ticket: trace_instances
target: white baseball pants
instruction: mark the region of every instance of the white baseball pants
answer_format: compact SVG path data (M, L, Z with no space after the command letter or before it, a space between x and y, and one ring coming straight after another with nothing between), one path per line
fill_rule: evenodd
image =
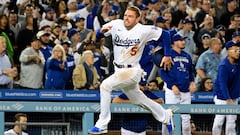
M169 118L169 115L161 105L152 100L145 96L143 92L139 89L139 85L138 84L140 80L143 73L143 71L139 66L135 67L129 68L119 68L121 69L116 68L114 74L110 76L101 83L100 88L100 105L101 109L98 121L96 122L95 126L101 129L107 129L108 123L110 122L111 118L110 106L111 102L111 94L112 90L121 90L126 94L133 104L135 104L149 110L158 121L162 122Z
M140 132L142 133L137 133L123 128L121 128L121 135L146 135L146 131Z
M226 127L225 134L228 135L236 135L236 124L235 122L237 118L237 115L215 115L214 121L212 129L212 134L215 135L221 135L222 127L222 126L224 123L225 117L226 119ZM214 98L214 101L217 106L218 105L223 105L227 104L226 100L217 99L216 95ZM234 104L238 104L237 100L234 100Z
M168 89L166 86L166 84L164 84L165 94L165 104L191 104L191 93L189 92L180 92L180 95L178 95L174 94L172 90ZM191 131L190 120L191 116L188 114L183 114L182 116L181 114L182 126L182 135L191 135ZM162 125L162 134L165 135L169 135L169 133L167 127L164 125Z

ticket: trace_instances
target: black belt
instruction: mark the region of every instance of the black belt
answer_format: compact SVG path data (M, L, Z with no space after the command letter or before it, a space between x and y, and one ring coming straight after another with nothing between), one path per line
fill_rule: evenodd
M119 68L130 68L134 66L131 64L121 65L114 62L113 63L114 65Z

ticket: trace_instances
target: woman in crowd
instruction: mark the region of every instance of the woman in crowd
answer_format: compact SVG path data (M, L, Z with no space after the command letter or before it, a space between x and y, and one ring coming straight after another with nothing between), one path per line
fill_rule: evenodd
M66 54L63 47L61 45L57 44L53 49L51 57L48 60L46 64L46 70L47 74L46 75L45 88L48 89L65 89L65 76L64 72L66 72Z
M198 91L202 91L209 92L213 90L213 83L211 78L209 77L207 77L203 79L202 80L199 87Z

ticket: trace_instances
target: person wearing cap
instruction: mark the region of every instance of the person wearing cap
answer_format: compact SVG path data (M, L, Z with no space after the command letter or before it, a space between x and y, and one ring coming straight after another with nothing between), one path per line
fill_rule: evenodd
M149 10L147 6L148 5L142 4L137 7L141 10L141 14L140 23L142 24L146 24L153 25L154 24L152 20L148 19L147 16Z
M73 71L75 67L75 63L73 55L70 53L69 52L70 46L72 45L71 41L67 40L63 40L61 43L61 44L65 51L66 55L66 73L65 71L66 82L65 89L68 90L72 90L74 88L73 85L72 77Z
M80 37L80 42L82 42L87 38L89 34L93 34L93 32L88 29L86 29L85 22L86 24L85 19L85 18L81 16L76 16L74 20L76 27L76 28L79 32L81 39Z
M42 89L43 87L43 81L44 71L45 59L43 54L40 50L41 46L41 44L38 38L36 37L34 37L31 42L31 46L24 49L21 53L19 60L21 64L20 67L20 78L19 82L20 88L25 89Z
M39 25L40 29L44 26L48 25L51 26L55 23L56 20L55 15L56 14L54 9L52 7L48 7L45 11L45 17L40 21Z
M75 28L71 28L73 29L70 29L68 33L68 37L72 44L71 47L70 51L72 51L74 57L75 63L76 66L78 63L79 58L80 56L79 49L84 46L82 46L81 37L79 31Z
M218 34L216 35L219 39L220 37L220 39L224 45L226 42L226 38L225 40L226 32L226 27L222 25L218 25L217 27L216 25L216 29L218 32Z
M117 19L118 18L117 14L118 15L117 11L112 9L112 11L111 9L108 13L109 22L110 21Z
M208 34L206 33L202 35L201 38L201 42L202 44L198 46L196 53L197 56L199 56L204 52L209 49L209 47L211 36Z
M231 40L237 43L240 43L240 32L239 31L235 31L235 33L234 31L231 37ZM226 48L223 48L222 52L221 52L224 57L227 56L227 52Z
M216 80L214 84L214 91L213 93L214 97L214 101L216 105L234 105L238 104L240 81L240 63L239 58L240 52L240 48L239 44L234 41L231 40L226 43L225 47L227 50L228 55L221 62L218 67L218 71ZM212 129L212 134L217 135L221 135L222 131L222 127L226 117L226 125L225 134L228 135L235 135L237 134L236 129L236 125L237 115L215 115L215 116Z
M156 18L155 26L159 27L164 29L165 27L165 22L168 20L164 17L162 16L158 16L160 17Z
M173 113L173 109L164 109L161 105L156 103L145 96L139 89L138 83L140 80L144 72L139 63L144 48L147 42L153 40L157 41L162 40L164 45L159 47L164 48L164 56L161 60L160 66L167 70L171 68L172 60L170 56L170 36L168 32L160 28L156 27L152 25L143 25L139 23L141 12L137 6L131 6L127 8L124 14L124 19L117 19L110 22L106 24L100 29L96 33L96 37L99 38L110 36L113 38L114 56L114 60L115 72L102 81L100 87L101 95L100 102L101 102L99 118L94 126L88 130L88 134L103 134L108 132L108 125L111 120L111 112L110 108L111 102L111 94L112 90L117 89L121 89L128 97L132 102L132 103L143 107L148 109L153 115L155 119L164 124L168 125L170 132L174 132L174 124L172 119Z
M193 37L194 37L195 32L192 30L193 26L193 22L194 23L192 19L190 18L186 18L182 20L182 26L183 26L177 33L184 37L185 39L185 48L183 50L188 53L191 57L193 61L193 64L197 63L196 62L196 54L195 56L196 48L196 44Z
M36 35L39 40L41 44L41 46L40 50L43 54L45 59L46 62L47 60L50 56L51 56L52 48L50 45L50 36L51 34L47 32L43 31L39 31Z
M157 46L160 44L164 44L161 42L149 42L147 46L145 46L141 59L140 58L140 63L142 67L146 73L146 75L145 77L148 82L153 79L156 78L156 74L157 74L159 70L160 62L159 58L163 57L162 56L162 49L159 49ZM155 26L159 27L160 28L165 29L165 24L166 20L163 16L159 16L155 21Z
M66 33L63 33L63 32L60 25L58 23L54 23L51 27L51 33L52 33L50 37L51 40L54 45L57 44L61 44L62 39L63 40L67 40L68 39L67 35L67 31Z
M79 14L77 12L79 11L78 8L77 0L68 0L67 4L68 12L66 15L68 15L66 16L72 19L74 19L75 16Z
M154 22L157 17L160 16L160 12L161 2L160 0L151 0L147 3L149 4L147 5L149 9L148 11L148 15L147 13L146 18L153 22Z
M220 39L216 38L211 38L210 41L209 45L209 49L201 54L198 59L196 64L195 69L197 73L195 80L196 86L199 87L200 83L203 78L208 77L212 78L213 81L215 81L217 76L217 68L220 62L223 57L221 53L222 49L222 44Z
M238 43L240 42L240 31L235 31L232 36L232 40Z
M161 6L161 0L149 0L148 7L150 7L150 11L153 12L160 12Z
M163 45L163 42L157 42L157 45L156 42L149 42L149 44L145 47L144 51L143 55L142 56L142 61L144 61L146 62L142 62L147 64L146 68L151 66L153 64L152 68L149 68L148 68L146 77L148 82L156 78L156 74L157 74L159 70L160 60L162 57L163 50L158 48L157 46L160 45L160 46ZM178 32L174 29L168 29L170 25L170 22L168 22L167 18L166 18L163 16L158 16L160 17L156 18L155 25L156 26L160 28L168 30L169 34L170 32L170 37L171 37ZM143 57L149 56L150 53L152 57L148 64L144 59L146 59ZM171 13L169 12L170 14L163 12L166 17L167 15L170 20L171 18ZM151 69L151 71L148 75L148 71ZM166 23L169 23L169 25L167 24L166 26ZM145 52L147 50L149 51ZM149 63L151 62L153 63ZM146 70L145 68L144 70ZM146 49L147 48L149 49ZM145 54L147 55L144 55Z
M186 48L185 47L185 42L184 37L179 34L174 34L172 39L173 43L171 51L171 56L174 63L172 68L171 69L167 71L161 68L160 69L160 76L163 80L164 82L165 96L165 104L191 104L191 95L195 90L194 75L194 71L192 63L192 59L190 55L182 49ZM182 122L182 134L185 135L191 135L190 126L190 115L188 114L183 114L182 116L181 114ZM162 127L162 134L164 135L168 135L167 127L164 124Z

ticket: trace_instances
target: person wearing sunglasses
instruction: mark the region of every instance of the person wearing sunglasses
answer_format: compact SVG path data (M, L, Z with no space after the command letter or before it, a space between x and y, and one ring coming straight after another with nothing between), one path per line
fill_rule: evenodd
M225 46L227 50L228 56L223 59L219 65L218 70L218 72L216 80L214 84L214 101L216 105L233 105L238 104L239 93L240 81L240 60L239 62L240 47L239 43L236 42L232 40L227 42ZM224 121L226 117L226 125L225 134L228 135L235 135L236 133L236 123L237 115L215 115L214 121L212 129L212 134L217 135L221 135L222 130L222 126L224 122Z

